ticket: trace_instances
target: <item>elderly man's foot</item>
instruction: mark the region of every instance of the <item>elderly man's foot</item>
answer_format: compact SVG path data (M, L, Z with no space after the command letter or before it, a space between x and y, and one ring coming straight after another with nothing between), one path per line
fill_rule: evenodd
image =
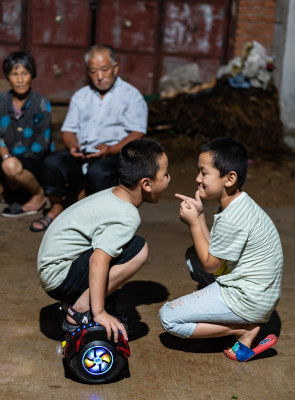
M44 215L36 220L34 220L30 226L30 230L34 232L41 232L46 230L52 222L53 220L48 215Z
M45 231L52 222L63 210L63 206L59 204L54 204L47 214L43 216L36 220L34 220L30 226L30 230L34 232L40 232Z

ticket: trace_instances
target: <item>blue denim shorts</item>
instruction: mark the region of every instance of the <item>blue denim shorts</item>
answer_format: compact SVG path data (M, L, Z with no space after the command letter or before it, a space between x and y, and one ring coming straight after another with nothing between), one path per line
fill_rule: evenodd
M159 316L163 327L172 334L182 337L190 337L194 331L198 322L228 324L248 324L249 322L235 314L231 311L224 301L221 294L220 286L216 281L208 286L202 289L169 302L163 305L159 312Z

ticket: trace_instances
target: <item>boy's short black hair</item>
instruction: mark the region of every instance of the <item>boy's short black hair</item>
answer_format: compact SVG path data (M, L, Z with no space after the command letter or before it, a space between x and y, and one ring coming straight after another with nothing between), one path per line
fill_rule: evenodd
M162 145L155 140L144 138L129 142L122 149L119 155L119 167L118 171L119 175L119 182L129 188L133 188L136 186L140 179L145 178L155 179L159 168L159 160L164 151Z
M226 137L221 137L213 140L202 146L201 153L208 152L212 155L213 163L214 168L218 169L220 173L220 177L224 176L231 171L235 171L237 174L237 180L238 188L241 189L246 179L247 170L248 164L248 159L246 150L242 144L236 140L232 138Z
M21 65L30 72L32 79L34 79L37 75L36 67L34 58L29 53L21 51L11 52L4 60L3 63L3 72L7 80L10 73L15 66Z

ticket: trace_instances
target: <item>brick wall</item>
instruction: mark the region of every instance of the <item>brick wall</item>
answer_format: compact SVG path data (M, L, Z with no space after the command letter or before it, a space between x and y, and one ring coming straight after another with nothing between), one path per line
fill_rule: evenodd
M268 54L272 56L273 46L274 28L275 18L276 0L238 0L238 9L236 30L235 37L234 55L237 56L241 54L242 47L246 42L256 40L266 48Z

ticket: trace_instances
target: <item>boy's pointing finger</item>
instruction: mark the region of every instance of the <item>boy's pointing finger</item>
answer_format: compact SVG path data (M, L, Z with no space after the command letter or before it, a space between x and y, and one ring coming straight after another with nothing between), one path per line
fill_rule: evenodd
M192 199L190 197L179 194L175 194L175 198L176 197L184 201L188 201Z

